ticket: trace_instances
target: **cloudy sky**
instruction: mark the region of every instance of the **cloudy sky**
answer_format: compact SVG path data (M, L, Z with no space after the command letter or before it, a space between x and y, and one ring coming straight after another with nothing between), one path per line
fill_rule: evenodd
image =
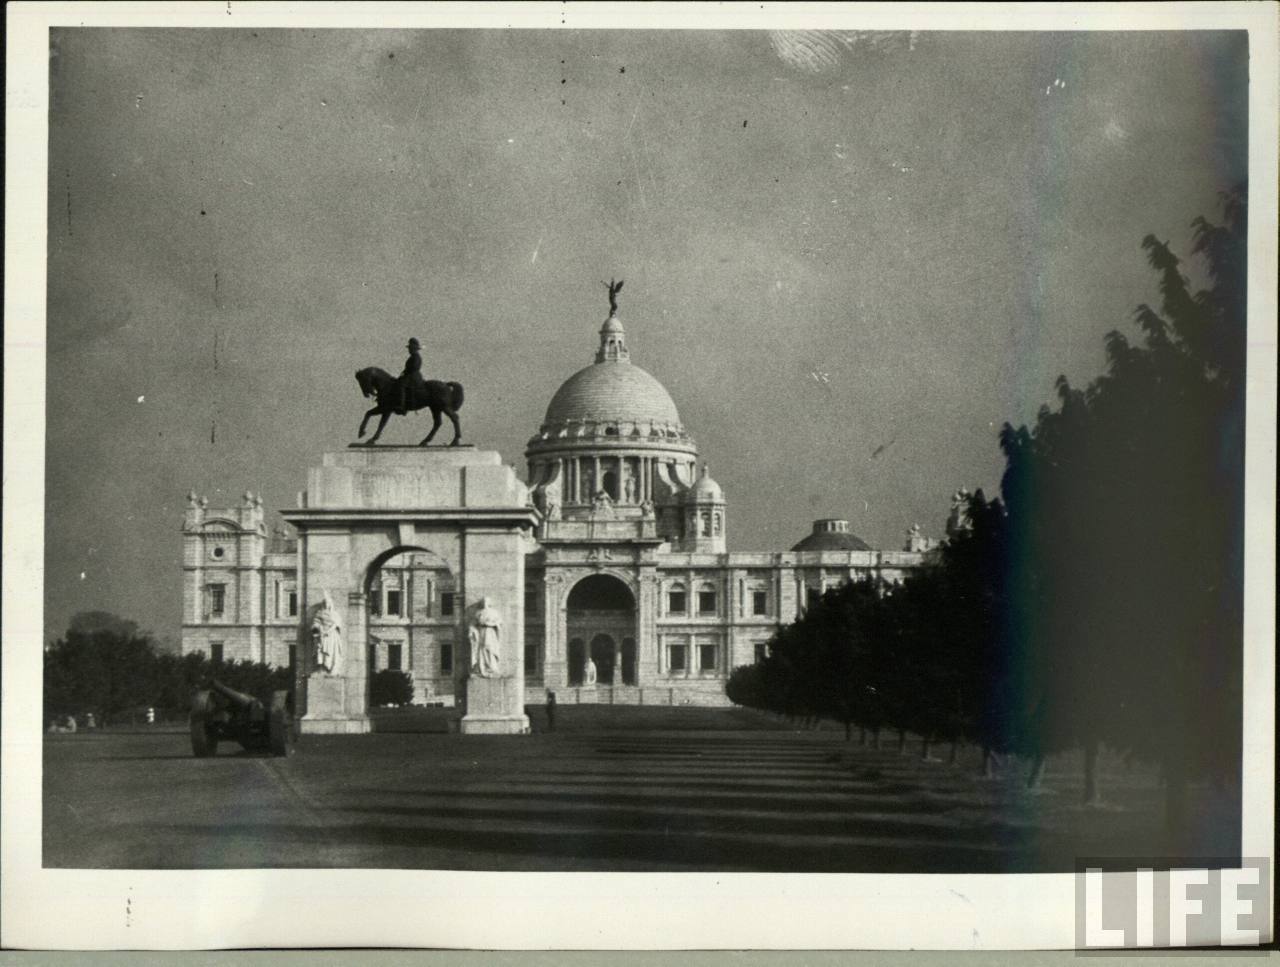
M1187 252L1191 221L1246 172L1246 39L1232 33L781 35L750 31L411 31L58 29L51 34L47 331L46 636L60 634L75 611L108 608L166 636L179 630L182 497L192 487L217 506L253 489L272 507L289 507L321 452L351 443L365 406L351 373L365 364L398 370L408 335L423 340L426 375L464 383L463 439L498 451L523 474L522 452L559 383L592 359L608 300L600 280L625 278L619 305L633 359L666 385L729 501L729 545L734 550L788 549L818 516L842 516L873 546L897 547L913 521L938 535L954 488L998 486L1000 424L1031 420L1061 373L1082 384L1101 372L1103 334L1130 326L1133 307L1156 296L1139 244L1149 231ZM417 442L430 418L393 419L383 442Z

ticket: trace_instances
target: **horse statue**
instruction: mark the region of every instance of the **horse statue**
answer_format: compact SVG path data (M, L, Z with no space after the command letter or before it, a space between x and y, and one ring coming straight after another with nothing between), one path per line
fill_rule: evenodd
M455 434L450 446L460 444L460 428L457 412L465 399L461 383L428 380L411 389L407 402L408 411L430 408L433 418L433 425L429 434L420 442L420 446L427 446L441 426L441 413L447 415L454 426ZM380 421L375 432L365 445L375 444L399 402L397 378L378 367L368 367L355 373L363 397L377 399L377 405L365 413L356 436L363 437L369 418L379 414Z

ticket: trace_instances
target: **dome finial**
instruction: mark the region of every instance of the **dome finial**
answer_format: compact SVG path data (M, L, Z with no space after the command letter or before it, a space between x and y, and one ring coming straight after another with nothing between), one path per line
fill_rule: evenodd
M602 283L608 289L610 306L610 317L616 316L618 310L617 303L617 296L623 286L623 280L614 281L612 277L609 283Z
M600 344L596 357L596 363L611 362L629 362L629 352L625 343L625 331L617 315L616 295L622 286L622 281L604 283L609 290L611 311L599 332Z

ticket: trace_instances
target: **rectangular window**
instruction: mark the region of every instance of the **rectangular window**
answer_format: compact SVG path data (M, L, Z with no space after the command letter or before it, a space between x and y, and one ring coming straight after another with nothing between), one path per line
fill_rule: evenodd
M686 670L686 645L671 645L669 648L669 669L673 672L682 672Z
M535 587L530 587L525 589L525 608L526 616L532 616L538 614L539 590Z
M225 594L226 586L223 584L212 584L209 586L210 598L210 614L214 617L220 617L224 615L225 607Z
M524 652L525 675L537 675L539 671L539 648L537 644L526 644Z
M224 646L223 642L210 642L210 659L213 664L219 665L223 662Z
M401 613L401 590L389 590L386 592L387 596L386 614L392 616L399 616Z
M376 617L381 616L381 593L380 589L374 589L369 592L368 601L368 610L370 615Z
M451 616L454 614L455 600L455 594L452 592L443 592L441 595L441 607L440 612L442 616Z
M715 591L700 591L698 597L698 607L700 615L715 615L717 607L717 595Z
M297 645L290 645L288 648L288 667L293 670L296 666Z
M452 674L453 668L453 647L452 643L442 643L440 646L440 668L442 674Z
M768 615L768 591L757 590L752 593L753 609L753 615Z
M716 657L717 647L714 645L704 645L699 645L699 669L704 672L709 671L714 671L717 666Z
M762 662L767 658L768 650L768 645L764 642L757 642L754 646L754 659L757 664Z
M402 645L399 643L392 643L388 645L388 669L395 671L401 671L402 653Z
M686 592L682 590L673 590L668 592L668 613L673 614L686 614Z
M288 594L288 616L297 616L298 612L298 595L296 590L291 590Z

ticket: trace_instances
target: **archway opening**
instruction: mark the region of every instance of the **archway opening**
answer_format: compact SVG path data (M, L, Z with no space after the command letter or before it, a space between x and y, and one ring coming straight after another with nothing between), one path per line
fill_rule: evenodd
M569 685L591 687L591 665L594 665L595 684L605 686L631 685L636 683L636 605L633 593L623 581L611 575L597 574L582 579L570 591L567 604L567 616L569 645L567 651Z
M453 706L458 691L458 673L466 664L465 646L459 637L458 622L462 609L456 579L442 557L419 547L397 547L373 560L366 570L363 586L367 624L366 658L370 708L403 703L402 676L408 676L411 692L408 701L421 704Z

